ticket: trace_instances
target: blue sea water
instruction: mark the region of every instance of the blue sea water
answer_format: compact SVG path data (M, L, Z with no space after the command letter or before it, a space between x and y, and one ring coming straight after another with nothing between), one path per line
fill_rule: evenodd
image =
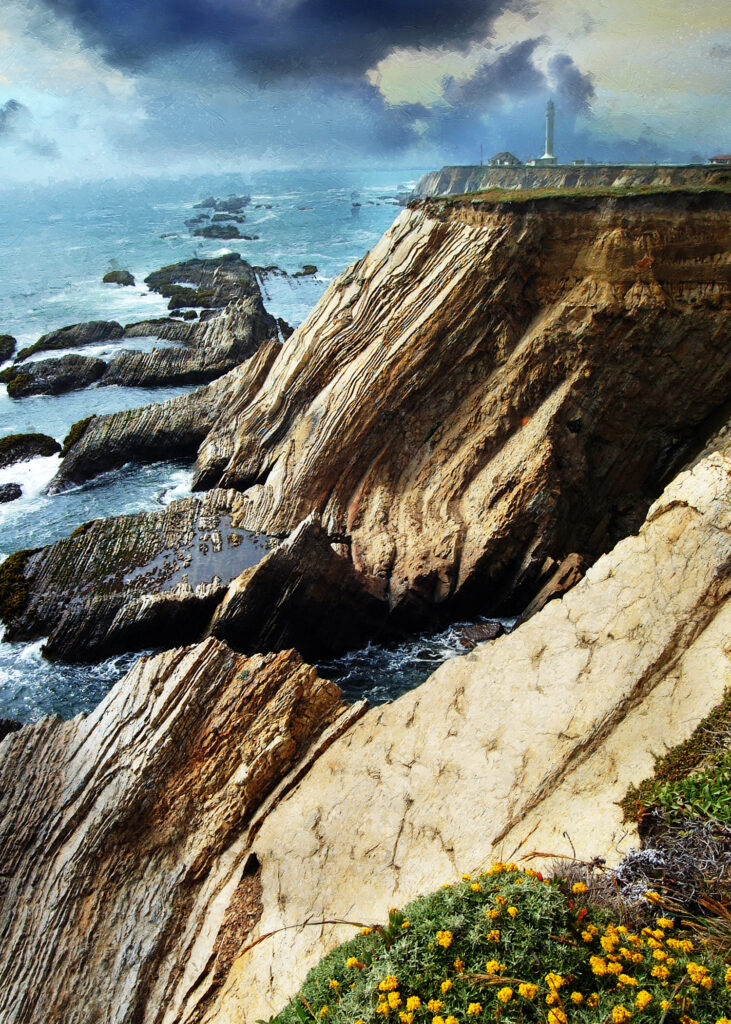
M291 275L308 263L318 267L316 276L296 279L273 276L264 282L266 308L295 326L302 321L334 277L371 248L400 211L395 195L410 190L422 170L409 171L266 172L46 187L32 186L0 190L0 333L16 336L19 349L52 329L88 320L109 319L126 324L167 314L167 301L146 288L143 277L159 267L195 256L210 257L236 250L253 265L276 265ZM189 492L190 469L180 462L143 467L129 466L70 491L48 496L44 490L57 468L59 456L36 459L0 470L0 483L14 481L24 486L22 499L0 506L0 559L19 549L41 546L61 538L89 519L155 508ZM0 716L27 721L55 711L66 717L92 708L129 666L130 658L115 658L91 668L51 664L42 659L42 642L15 644L0 641ZM187 388L92 388L64 395L12 400L0 384L0 438L14 432L40 431L62 441L70 426L81 417L135 407L186 392ZM194 236L184 222L199 213L194 204L210 195L218 197L251 194L240 233L259 236L257 240L209 240ZM101 284L107 269L128 269L137 280L134 287ZM150 347L149 337L99 347L99 355L121 348Z

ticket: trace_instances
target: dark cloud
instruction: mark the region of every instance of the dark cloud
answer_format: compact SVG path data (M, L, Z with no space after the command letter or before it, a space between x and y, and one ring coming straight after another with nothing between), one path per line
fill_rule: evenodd
M446 79L443 84L445 102L453 106L480 107L485 110L496 107L508 97L522 97L546 87L545 75L534 65L532 58L535 50L542 40L537 38L523 41L498 54L496 58L479 66L470 78L464 80Z
M587 113L596 95L592 76L581 71L568 54L563 53L552 57L549 63L549 76L553 84L557 99L567 113L575 114L582 113Z
M193 46L213 45L228 52L243 70L263 80L312 75L358 76L398 47L461 46L486 35L494 18L508 8L525 7L526 0L375 0L151 0L43 0L56 13L68 15L93 45L100 47L111 62L123 66L140 66L168 51Z
M14 99L10 99L0 107L0 142L12 146L18 153L49 159L56 159L60 155L55 141L43 135L33 127L33 120L31 112L28 107Z

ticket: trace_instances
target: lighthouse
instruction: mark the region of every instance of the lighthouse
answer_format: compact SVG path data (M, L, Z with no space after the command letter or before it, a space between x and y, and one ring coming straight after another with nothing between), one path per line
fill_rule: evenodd
M542 160L551 159L555 161L553 150L554 144L554 132L555 110L553 101L549 99L547 103L546 112L545 147L545 151Z
M540 165L555 166L558 162L553 152L554 144L555 108L553 101L549 99L547 103L546 112L545 135L545 152L541 157L528 161L528 166L536 166Z

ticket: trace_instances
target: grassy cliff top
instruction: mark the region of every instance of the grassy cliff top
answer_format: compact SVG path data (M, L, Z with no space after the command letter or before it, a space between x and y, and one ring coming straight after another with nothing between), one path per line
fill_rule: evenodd
M710 194L731 195L731 173L718 181L695 186L683 185L635 185L621 186L529 188L513 189L493 188L474 192L442 196L436 196L414 202L440 203L450 205L469 203L492 204L524 204L530 202L553 200L568 200L664 196L677 195L694 196Z

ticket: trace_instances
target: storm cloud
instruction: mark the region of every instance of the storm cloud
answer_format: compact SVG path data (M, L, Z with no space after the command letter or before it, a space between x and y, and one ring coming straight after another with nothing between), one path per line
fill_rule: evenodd
M93 45L101 49L109 61L123 67L139 67L170 50L210 45L227 52L242 70L261 80L313 75L321 76L358 77L395 49L440 46L461 47L486 36L495 17L507 9L527 6L520 0L371 0L171 0L43 0L53 12L66 14Z

